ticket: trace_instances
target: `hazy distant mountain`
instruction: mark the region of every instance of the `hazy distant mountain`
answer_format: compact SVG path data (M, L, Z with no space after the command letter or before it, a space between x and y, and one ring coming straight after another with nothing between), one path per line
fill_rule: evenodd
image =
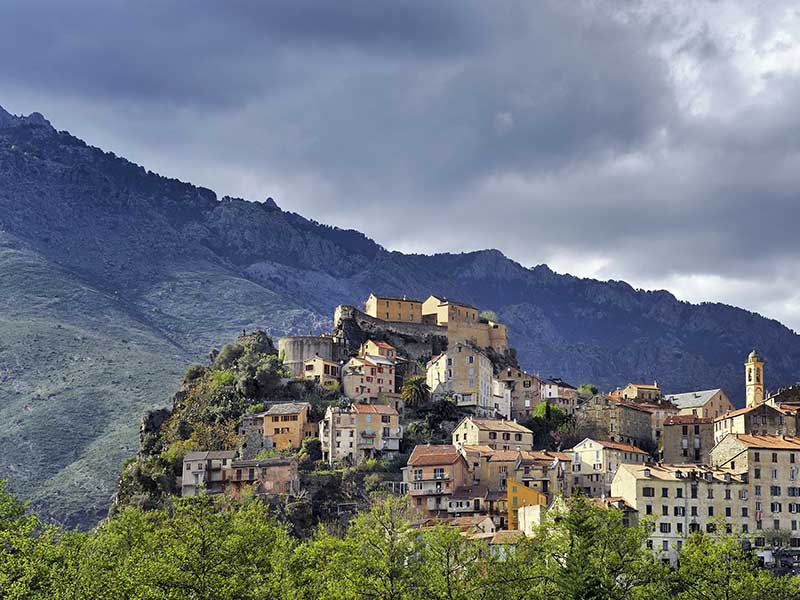
M328 227L279 209L274 202L256 203L217 197L212 191L160 176L55 129L39 114L17 118L0 109L0 451L0 475L52 516L86 524L104 514L121 460L135 451L138 422L145 409L166 404L186 366L245 329L262 328L274 335L325 331L336 303L358 304L371 291L422 296L436 291L495 311L508 326L522 366L543 376L558 375L575 383L592 382L609 389L630 381L657 381L667 392L722 386L734 400L743 401L742 362L753 346L767 359L768 388L793 382L800 359L800 337L779 323L725 304L690 305L665 292L639 292L623 282L603 282L556 274L545 266L526 268L494 250L430 256L391 253L359 233Z

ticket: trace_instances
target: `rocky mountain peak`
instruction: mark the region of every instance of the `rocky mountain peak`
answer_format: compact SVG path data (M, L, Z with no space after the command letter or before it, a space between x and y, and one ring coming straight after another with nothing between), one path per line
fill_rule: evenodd
M17 116L10 113L0 106L0 128L4 128L17 127L25 125L30 125L50 128L53 129L51 123L40 113L34 112L27 116Z

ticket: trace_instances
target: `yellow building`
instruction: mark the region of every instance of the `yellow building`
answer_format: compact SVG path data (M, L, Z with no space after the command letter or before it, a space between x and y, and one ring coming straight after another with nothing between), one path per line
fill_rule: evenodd
M494 403L492 385L493 369L491 361L483 352L464 344L457 344L446 352L435 357L427 364L426 380L431 392L432 397L437 398L446 395L453 395L457 406L474 408L481 416L494 416Z
M402 435L398 412L391 406L380 404L352 404L345 407L328 407L324 418L319 424L319 432L323 455L323 459L332 465L338 462L357 464L368 458L383 456L394 456L399 450L399 445Z
M469 445L473 446L484 445L496 450L531 450L533 446L533 435L532 431L514 421L469 417L464 417L453 431L452 436L453 444L457 447L464 445Z
M378 296L374 294L370 294L365 304L365 313L373 318L395 322L399 322L422 323L422 303L417 300L411 299L405 296L401 297Z
M383 341L377 341L370 339L363 343L358 354L362 356L372 355L377 356L381 356L387 359L393 360L397 360L397 352L395 347Z
M263 431L264 435L272 438L273 447L278 449L299 448L306 437L313 437L315 427L308 422L309 403L284 403L273 405L263 415Z
M378 402L384 393L394 394L395 390L395 362L382 356L368 355L359 357L353 357L344 366L342 372L342 391L347 398L355 402Z
M745 367L746 393L746 404L748 407L757 405L764 402L764 362L754 349L748 357Z
M533 488L528 487L521 482L513 478L509 478L507 486L508 526L509 530L515 530L519 528L518 514L518 510L523 507L536 505L543 506L547 505L547 499L544 494Z
M303 362L303 369L304 379L314 381L321 386L330 389L336 389L339 385L341 371L341 367L338 362L323 359L319 356L314 358L308 359Z

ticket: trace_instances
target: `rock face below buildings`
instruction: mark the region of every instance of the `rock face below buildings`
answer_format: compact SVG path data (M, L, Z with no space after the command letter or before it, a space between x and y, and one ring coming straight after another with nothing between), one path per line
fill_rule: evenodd
M140 415L167 403L188 363L205 359L209 349L247 329L264 328L271 336L314 335L331 330L335 306L360 303L371 292L424 297L435 292L493 311L507 327L521 367L545 377L559 376L576 384L589 381L606 390L630 381L657 381L666 393L721 387L740 406L743 400L743 359L755 346L765 358L768 390L795 383L800 356L800 337L779 323L728 305L681 303L666 291L645 292L618 281L603 282L557 274L545 266L524 267L494 250L426 256L390 252L358 232L328 227L279 208L274 201L259 203L216 196L212 191L160 176L53 128L41 114L21 119L0 110L0 382L0 478L10 479L15 492L34 500L40 513L85 525L105 514L121 460L136 451ZM356 329L345 334L356 341Z

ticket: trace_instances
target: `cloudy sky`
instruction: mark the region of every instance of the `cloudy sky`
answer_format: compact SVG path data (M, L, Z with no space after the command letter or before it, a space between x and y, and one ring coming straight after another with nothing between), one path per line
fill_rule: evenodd
M13 113L42 112L58 127L161 173L254 201L273 196L281 207L324 222L363 231L388 248L416 252L461 251L492 247L528 266L546 262L557 271L606 279L624 279L638 287L668 289L682 299L724 301L758 311L800 329L800 8L791 1L606 1L500 2L366 0L349 2L212 2L27 0L0 3L0 104Z

